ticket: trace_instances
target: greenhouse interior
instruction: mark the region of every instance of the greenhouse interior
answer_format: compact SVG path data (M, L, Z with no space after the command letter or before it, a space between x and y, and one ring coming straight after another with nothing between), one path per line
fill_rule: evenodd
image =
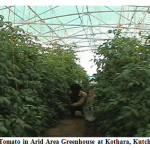
M127 5L117 6L55 6L29 6L0 6L0 121L0 137L53 137L118 137L150 137L150 118L148 114L150 113L150 22L150 6ZM74 85L74 90L71 85ZM81 110L78 110L79 106Z

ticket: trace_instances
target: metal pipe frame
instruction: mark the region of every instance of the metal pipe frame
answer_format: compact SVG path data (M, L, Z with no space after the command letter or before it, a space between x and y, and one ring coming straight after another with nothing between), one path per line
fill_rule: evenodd
M53 31L54 34L66 45L66 44L63 40L63 39L59 37L57 33L54 31L53 30L50 26L49 26L43 21L41 22L45 23L46 26L52 31ZM31 8L31 10L35 15L39 15L29 6L28 6L30 10ZM37 17L41 19L41 17L39 16Z
M22 26L27 25L35 31L36 31L37 35L36 35L39 39L44 38L45 41L50 42L56 41L61 42L66 46L74 46L72 45L67 44L68 42L72 42L76 44L79 43L84 43L83 40L87 40L88 44L87 46L77 45L78 48L91 47L96 47L98 46L96 42L106 40L110 39L114 38L109 36L112 35L106 32L101 32L100 30L101 28L105 28L109 30L112 30L117 29L117 23L115 24L109 24L105 22L98 17L97 17L93 14L102 13L114 13L120 16L120 18L124 18L127 23L122 24L118 28L122 30L122 34L126 33L125 36L128 36L129 33L134 33L132 30L138 30L148 32L150 24L148 23L144 23L144 18L145 20L147 14L149 14L150 12L149 10L150 6L137 6L127 5L128 7L132 7L135 9L134 10L130 8L130 10L118 10L116 11L111 8L107 6L104 6L109 10L107 11L102 11L104 10L98 11L89 11L87 6L82 7L82 8L86 7L86 11L82 9L84 11L80 12L79 11L77 5L76 7L77 13L68 14L60 15L56 15L52 17L45 18L39 17L43 14L54 10L61 6L54 6L54 7L40 13L39 14L35 11L29 6L27 6L29 10L30 10L36 15L26 20L17 14L16 11L11 10L11 7L16 7L14 6L3 6L6 8L1 8L0 10L4 10L7 9L14 14L14 18L16 16L26 22L15 22L14 20L13 24L16 25ZM136 13L140 13L145 14L139 21L142 25L143 23L146 27L139 29L138 25L139 24L133 21L132 21L136 14ZM31 25L41 25L46 26L49 30L48 32L42 33L36 28ZM76 16L78 17L69 21L70 22L63 23L58 19L60 18L67 17L71 17L72 16ZM47 23L45 22L52 19L57 19L60 23ZM95 25L92 21L93 17L94 18L101 22L102 24ZM88 17L89 24L83 24L83 22L84 16ZM78 32L78 30L73 33L69 35L69 34L68 30L75 29L75 28L80 30ZM81 24L72 24L73 21L77 20L80 19ZM133 13L131 17L132 18L129 18L124 15L126 13ZM58 31L65 31L65 33L63 32L65 36L59 36ZM107 39L103 36L104 38L99 38L94 35L104 35L108 37ZM143 7L143 10L138 10L137 8L139 7ZM32 21L32 20L37 17L40 20ZM53 33L56 35L52 36L46 34L51 34L49 33ZM85 32L89 29L90 33ZM77 33L82 33L83 32L86 34L79 34ZM53 38L52 39L51 41L49 37ZM50 27L52 26L56 27L54 28ZM125 28L126 32L123 32ZM75 40L79 38L79 41ZM145 8L149 8L147 9L145 11ZM66 27L70 27L71 28L66 28ZM70 41L66 40L70 39ZM82 30L79 29L82 28Z
M61 15L61 16L49 17L49 18L45 18L41 20L38 20L33 22L39 22L39 21L50 20L50 19L61 18L61 17L75 16L80 14L85 14L85 15L88 15L88 14L95 14L95 13L112 13L112 12L115 12L117 14L122 11L115 11L111 9L108 7L107 6L104 6L111 10L110 11L92 11L87 13L88 12L80 13L78 14L79 13L67 14L67 15ZM130 11L126 11L124 10L124 12L135 12L131 10ZM136 12L142 12L140 10ZM130 21L130 20L128 20L128 18L125 17L127 20ZM147 13L150 13L147 11ZM119 14L119 15L121 15ZM124 17L124 16L123 16Z
M8 10L9 8L9 11L13 13L15 15L21 19L24 19L18 15L8 7L6 6L5 6ZM38 33L41 33L39 31L34 28L30 25L29 26ZM45 39L47 38L45 37L44 37ZM40 40L39 39L39 41L40 41Z

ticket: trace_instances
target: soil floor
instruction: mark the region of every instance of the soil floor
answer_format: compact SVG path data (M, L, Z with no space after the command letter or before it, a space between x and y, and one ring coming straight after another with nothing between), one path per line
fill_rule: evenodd
M84 119L84 118L81 114L80 112L76 112L76 115L73 117L68 117L65 119L58 121L55 127L48 130L44 136L45 137L98 137L97 133L94 127L94 122L90 122Z

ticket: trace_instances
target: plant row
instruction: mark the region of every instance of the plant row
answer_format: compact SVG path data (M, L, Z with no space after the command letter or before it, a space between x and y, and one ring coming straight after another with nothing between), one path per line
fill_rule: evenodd
M96 83L97 81L96 89L97 93L96 100L94 104L96 110L97 118L96 122L98 131L100 132L101 136L111 136L115 137L119 136L121 137L140 136L138 137L146 136L150 136L150 119L149 115L150 111L150 53L150 47L144 43L140 41L135 38L124 37L120 35L116 35L114 39L106 41L103 45L101 45L96 53L100 57L95 61L98 67L98 72L96 75Z
M52 48L46 47L46 48L39 44L38 39L25 32L24 30L18 27L12 27L12 23L3 21L3 16L0 16L0 136L15 136L19 137L24 136L40 136L44 134L47 129L55 125L56 120L64 116L67 111L64 106L69 103L68 93L69 91L69 87L73 82L77 82L81 83L83 87L88 87L88 77L82 67L76 64L76 56L74 52L71 48L66 48L56 43L52 44Z

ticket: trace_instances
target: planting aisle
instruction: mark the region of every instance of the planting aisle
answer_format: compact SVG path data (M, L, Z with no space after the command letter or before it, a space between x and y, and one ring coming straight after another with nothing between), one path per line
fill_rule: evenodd
M84 119L82 115L81 117L79 113L77 116L73 117L69 117L65 119L58 121L55 127L50 129L45 133L44 137L98 137L98 135L94 129L94 122L90 122Z

